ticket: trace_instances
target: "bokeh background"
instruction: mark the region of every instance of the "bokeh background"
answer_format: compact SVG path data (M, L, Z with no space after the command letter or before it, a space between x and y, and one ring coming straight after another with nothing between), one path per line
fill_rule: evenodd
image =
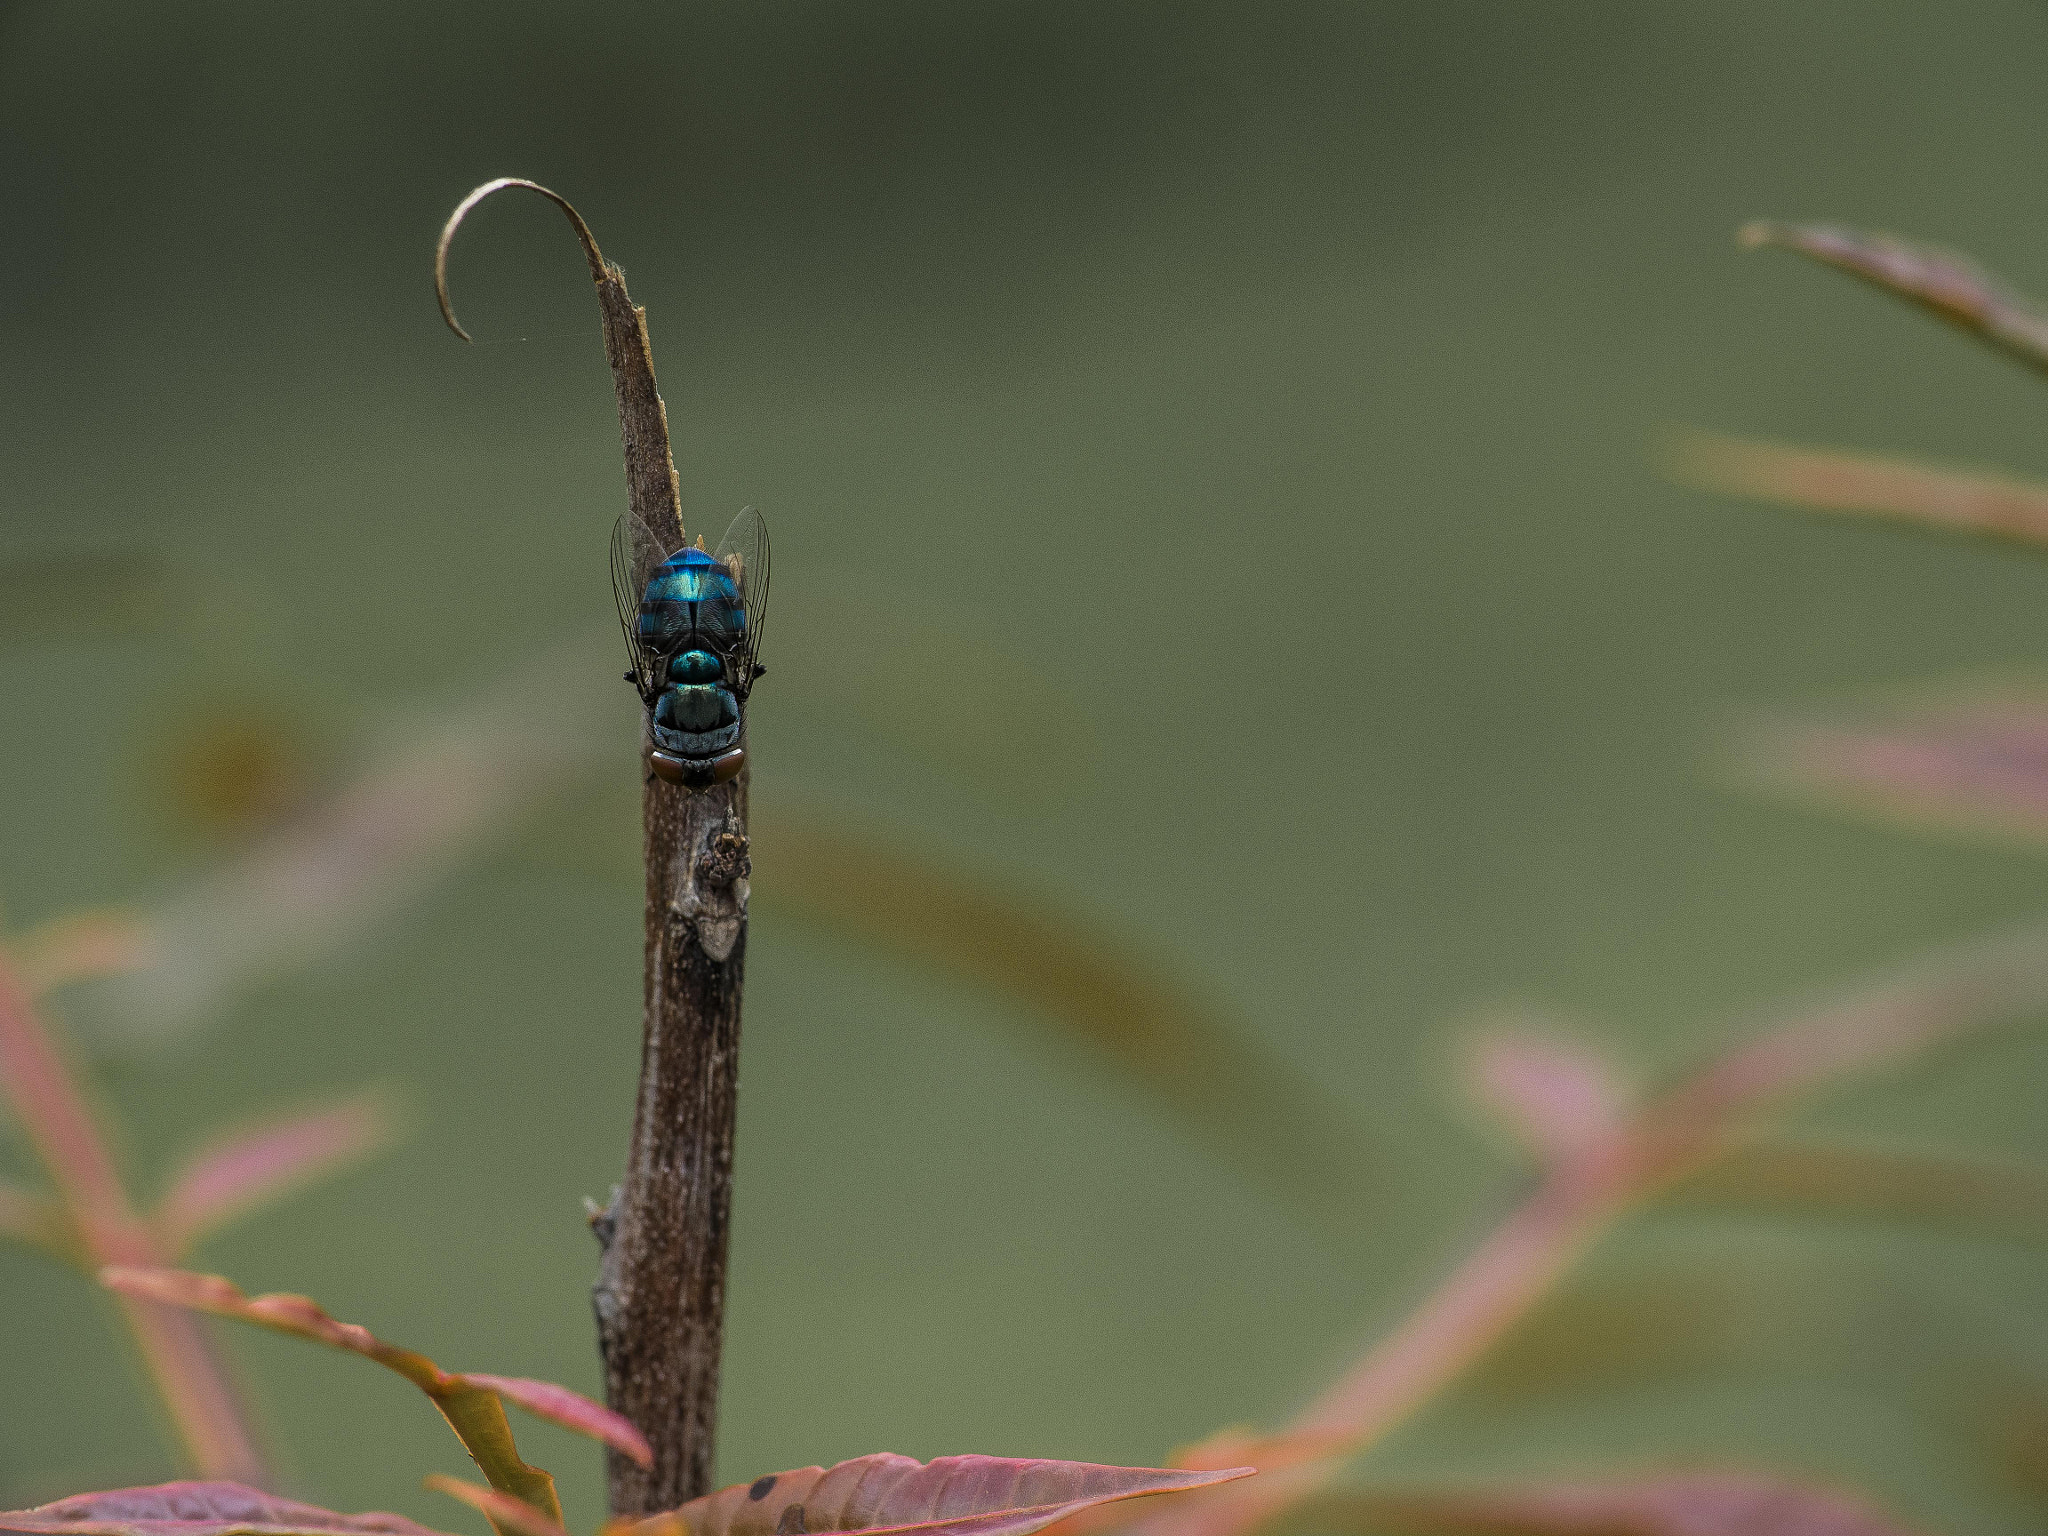
M270 4L101 1L0 10L0 892L15 926L85 905L183 911L212 870L441 721L506 725L511 768L552 728L574 744L479 813L474 835L352 921L175 1008L130 989L62 1006L139 1178L223 1118L379 1082L408 1107L398 1148L209 1244L201 1261L254 1288L296 1288L450 1364L596 1385L579 1196L602 1196L622 1163L638 1037L637 781L603 552L622 497L616 427L584 269L557 214L535 199L487 205L454 252L469 349L440 328L428 274L434 231L475 182L525 174L574 198L648 310L693 528L758 502L776 532L769 677L754 701L755 886L721 1468L730 1478L882 1448L1151 1462L1220 1424L1279 1418L1425 1288L1527 1176L1456 1092L1460 1021L1507 998L1545 1002L1654 1079L1739 1036L1756 1007L2031 911L2048 871L2025 852L1899 836L1741 793L1716 766L1727 714L2040 659L2048 570L2013 555L1720 500L1659 478L1656 436L1683 423L2048 470L2037 383L1861 288L1731 242L1745 217L1828 217L1941 239L2048 289L2048 13L2033 3L1160 3ZM1759 1462L1856 1482L1950 1532L2012 1530L2048 1498L2007 1421L2048 1392L2038 1249L1693 1212L1635 1222L1485 1370L1375 1454L1389 1477L1684 1459ZM860 918L861 847L946 890L1067 926L1198 1001L1256 1086L1231 1107L1084 1038L1041 997L945 962L943 941ZM100 1299L55 1265L0 1252L0 1504L171 1475L175 1466ZM243 1331L230 1340L300 1495L451 1522L416 1478L463 1461L426 1406L364 1363ZM2016 1031L1825 1103L1806 1123L2041 1154L2048 1038ZM596 1453L542 1426L525 1443L587 1520L600 1501Z

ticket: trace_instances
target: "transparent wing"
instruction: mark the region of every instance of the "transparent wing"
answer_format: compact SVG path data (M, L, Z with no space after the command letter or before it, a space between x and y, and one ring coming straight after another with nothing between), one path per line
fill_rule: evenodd
M739 648L737 690L743 699L761 670L759 655L766 614L770 571L770 544L765 520L756 508L748 507L739 513L720 542L713 557L733 567L742 596L745 618L744 640Z
M650 537L636 541L634 534L640 523L629 511L616 521L611 537L610 558L612 584L617 614L632 666L631 680L645 699L657 684L664 661L641 644L638 632L639 601L655 564L668 555L659 542ZM643 562L635 562L635 545L649 550L650 558Z

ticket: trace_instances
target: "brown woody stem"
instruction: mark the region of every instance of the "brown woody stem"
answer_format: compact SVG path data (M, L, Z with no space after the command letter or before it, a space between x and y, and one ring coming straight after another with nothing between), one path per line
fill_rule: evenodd
M593 1296L609 1404L639 1427L655 1453L651 1469L609 1452L609 1502L615 1516L665 1511L711 1490L728 1236L742 983L747 921L747 775L694 792L647 773L645 725L640 749L646 882L643 1040L640 1084L624 1182L592 1224L604 1251ZM594 279L620 420L637 571L683 542L680 504L664 406L657 391L644 312L632 304L620 270L604 260L588 227L562 197L532 182L505 178L475 189L450 218L437 251L436 277L444 318L464 338L448 300L445 278L447 246L462 218L482 199L507 186L536 191L562 208L578 234Z

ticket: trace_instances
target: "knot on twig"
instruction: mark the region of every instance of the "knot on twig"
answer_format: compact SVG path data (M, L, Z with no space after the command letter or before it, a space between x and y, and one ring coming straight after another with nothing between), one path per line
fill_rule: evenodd
M586 1196L583 1202L587 1224L599 1246L601 1253L609 1250L615 1238L621 1192L619 1186L612 1187L609 1203L601 1206L595 1201Z
M699 879L707 886L724 887L752 874L748 838L730 821L699 856L696 867Z

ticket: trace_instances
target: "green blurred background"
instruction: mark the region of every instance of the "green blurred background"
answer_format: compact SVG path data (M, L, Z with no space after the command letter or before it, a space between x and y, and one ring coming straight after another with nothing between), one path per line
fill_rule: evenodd
M2039 659L2048 570L2009 555L1719 501L1657 478L1655 435L1680 423L2047 470L2039 384L1861 288L1731 243L1745 217L1833 217L1960 245L2036 292L2048 288L2048 12L2031 3L1009 3L142 5L105 0L0 11L0 647L0 888L10 921L167 897L432 710L528 704L503 681L567 645L616 712L618 748L323 958L244 992L174 1039L102 1043L100 1081L145 1172L224 1117L376 1080L398 1087L414 1132L396 1151L212 1242L200 1259L252 1288L294 1288L450 1364L596 1385L580 1195L602 1195L621 1167L638 1040L637 793L603 545L622 500L616 425L584 271L558 215L536 200L489 204L457 244L453 284L476 348L440 328L428 278L433 232L475 182L517 173L572 196L648 307L690 519L713 529L754 501L775 527L778 581L754 726L757 853L721 1469L730 1478L882 1448L1151 1462L1222 1423L1278 1418L1411 1300L1510 1197L1520 1165L1475 1127L1452 1082L1459 1020L1506 997L1554 1004L1652 1076L1737 1036L1745 1010L2031 910L2045 870L2025 854L1911 840L1743 797L1712 769L1725 712ZM1875 1230L1663 1215L1633 1225L1486 1371L1376 1454L1387 1477L1597 1466L1670 1452L1848 1478L1955 1533L2039 1520L2043 1474L2013 1461L2005 1404L2048 1401L2039 1253ZM1258 1134L1354 1150L1307 1201L1061 1036L1037 1008L907 961L777 894L778 828L834 825L1097 931L1175 977L1333 1107ZM0 1252L0 1504L174 1472L100 1299L53 1265ZM302 1496L455 1521L416 1481L463 1458L423 1403L363 1363L246 1332L231 1339ZM2042 1153L2048 1038L2019 1032L1827 1103L1808 1122ZM545 1426L525 1438L585 1522L600 1501L596 1454ZM219 807L200 788L211 751L244 763L262 791Z

